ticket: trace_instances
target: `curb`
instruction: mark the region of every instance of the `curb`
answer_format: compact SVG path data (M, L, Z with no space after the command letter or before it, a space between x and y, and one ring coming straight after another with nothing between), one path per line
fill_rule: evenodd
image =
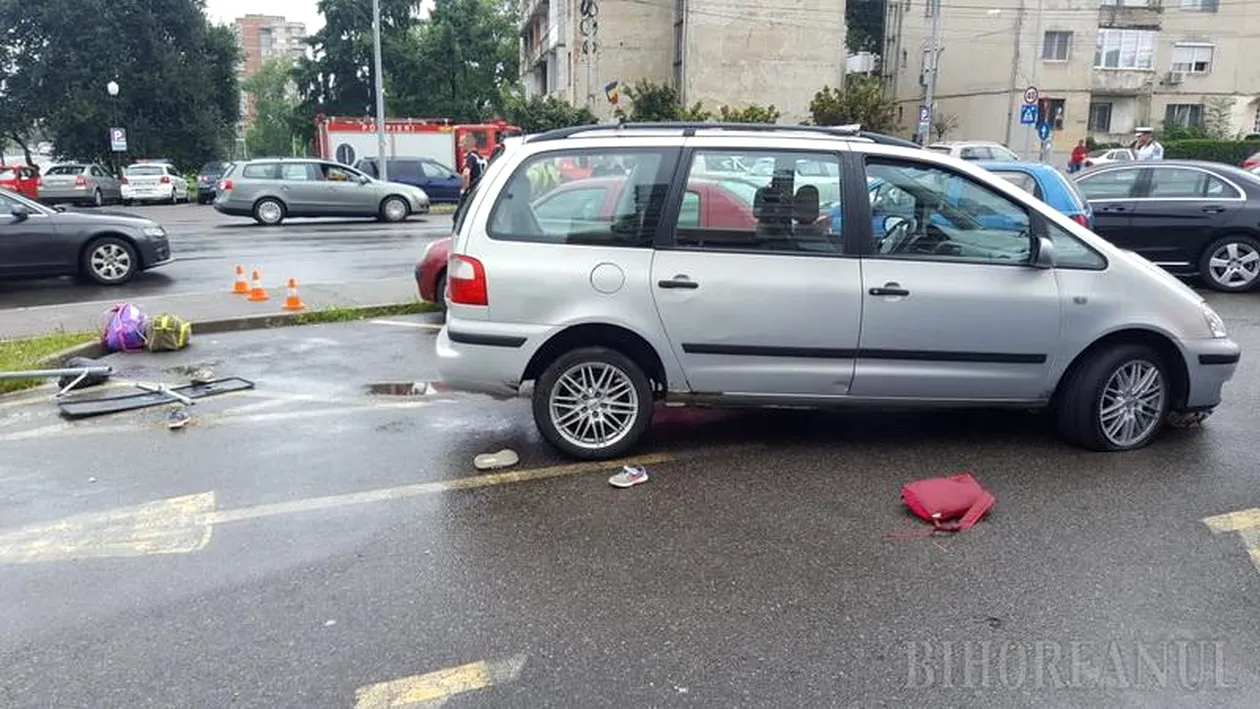
M286 327L337 323L302 323L302 319L321 311L315 310L296 311L211 319L191 322L193 335L207 335ZM98 340L74 346L48 356L38 361L42 366L59 365L74 357L100 358L110 354ZM412 301L337 308L348 314L369 317L375 311L413 305Z

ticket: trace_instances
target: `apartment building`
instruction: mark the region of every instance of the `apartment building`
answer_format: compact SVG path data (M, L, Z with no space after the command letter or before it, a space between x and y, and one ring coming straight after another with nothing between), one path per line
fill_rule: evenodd
M286 57L295 62L306 56L306 28L304 23L287 21L286 17L257 14L248 14L234 20L233 24L242 59L238 69L238 79L243 82L255 73L267 60L277 57ZM241 111L244 125L252 122L253 108L248 96L241 94Z
M1051 124L1050 144L1056 160L1089 135L1100 141L1128 142L1139 126L1201 125L1215 115L1224 119L1233 135L1260 132L1260 66L1254 50L1260 37L1260 0L939 0L939 49L934 106L937 117L945 113L958 120L946 138L997 140L1028 157L1038 156L1041 145L1034 126L1019 123L1023 95L1030 86L1037 89ZM888 0L883 70L886 87L913 128L923 101L931 64L932 0Z
M835 86L843 80L845 68L845 0L801 0L786 7L762 4L756 0L521 0L521 72L527 95L551 94L590 108L603 119L612 116L613 106L606 100L604 88L613 79L628 85L645 79L674 86L685 103L703 102L711 111L722 105L774 104L783 114L782 122L798 121L808 117L808 103L824 84Z

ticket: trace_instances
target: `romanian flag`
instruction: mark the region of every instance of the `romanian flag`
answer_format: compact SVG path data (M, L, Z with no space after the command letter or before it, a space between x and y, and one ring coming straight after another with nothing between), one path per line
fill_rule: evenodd
M607 100L612 104L616 105L619 101L619 81L615 79L605 85L604 89Z

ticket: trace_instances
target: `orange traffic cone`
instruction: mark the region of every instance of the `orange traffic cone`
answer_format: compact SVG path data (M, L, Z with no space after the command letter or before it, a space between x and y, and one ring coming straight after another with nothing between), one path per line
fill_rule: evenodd
M262 286L262 281L259 269L254 269L252 273L252 286L247 299L252 302L255 302L268 300L269 296Z
M290 278L287 283L287 295L282 307L286 310L301 310L307 306L302 302L298 293L296 279Z
M233 294L246 295L250 292L249 285L245 278L243 266L237 265L235 268L235 280L232 291Z

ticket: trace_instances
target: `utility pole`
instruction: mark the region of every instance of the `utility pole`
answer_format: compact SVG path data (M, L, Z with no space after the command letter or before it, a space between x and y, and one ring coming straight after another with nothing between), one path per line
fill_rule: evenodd
M379 0L373 0L374 61L375 65L374 78L374 90L376 101L377 140L378 146L377 173L379 179L387 182L388 176L386 154L386 125L383 72L382 66L381 21L380 4Z
M939 61L939 57L941 38L941 9L940 0L927 0L931 3L932 11L932 27L928 51L929 61L925 70L929 72L925 94L924 105L927 110L926 121L921 121L919 127L920 145L927 145L930 138L931 126L934 115L934 103Z
M1020 109L1017 107L1022 105L1022 93L1018 86L1018 78L1021 61L1021 49L1022 27L1025 11L1025 0L1020 0L1015 23L1014 36L1013 62L1010 75L1008 101L1008 114L1005 135L1005 145L1010 148L1013 144L1013 131L1015 115Z

